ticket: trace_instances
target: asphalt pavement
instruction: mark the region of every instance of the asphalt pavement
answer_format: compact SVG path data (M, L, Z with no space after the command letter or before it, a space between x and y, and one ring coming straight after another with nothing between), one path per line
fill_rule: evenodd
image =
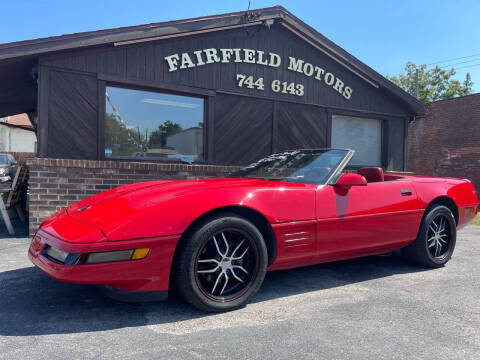
M176 298L156 303L121 303L107 298L95 287L61 283L51 279L32 266L27 257L29 239L25 237L8 238L0 236L0 359L235 359L480 359L480 226L469 226L459 232L456 250L452 259L443 269L429 270L407 264L396 254L386 257L371 257L269 273L259 294L244 309L222 314L209 314L198 311Z

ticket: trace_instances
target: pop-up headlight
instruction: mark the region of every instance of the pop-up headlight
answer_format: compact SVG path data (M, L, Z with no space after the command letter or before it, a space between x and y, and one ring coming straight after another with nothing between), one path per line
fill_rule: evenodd
M55 262L60 263L64 265L73 265L77 264L81 256L81 254L68 253L63 251L47 245L43 250L42 253L44 256Z

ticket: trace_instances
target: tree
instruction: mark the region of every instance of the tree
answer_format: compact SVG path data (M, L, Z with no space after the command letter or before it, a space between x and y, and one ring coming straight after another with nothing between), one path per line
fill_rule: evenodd
M465 80L463 83L463 89L464 93L461 95L467 95L472 93L473 82L472 82L470 73L468 72L467 71Z
M115 115L107 113L106 115L105 132L105 148L111 149L113 155L129 155L136 152L142 151L141 145L138 141L138 133L132 129L128 129L124 126L116 119Z
M158 130L153 131L150 135L148 143L150 148L157 148L166 146L166 141L168 136L178 132L182 130L182 128L180 125L169 120L166 120L164 123L158 126Z
M385 76L391 81L413 96L416 96L418 87L418 99L425 103L443 99L471 94L473 85L469 72L463 84L458 80L452 78L456 73L454 69L444 70L437 66L434 68L427 70L427 65L423 64L418 66L412 62L408 62L405 67L405 72L396 76Z

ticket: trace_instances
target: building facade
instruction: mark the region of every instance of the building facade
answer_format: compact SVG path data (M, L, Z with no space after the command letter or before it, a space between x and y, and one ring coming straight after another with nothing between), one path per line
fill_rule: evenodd
M52 161L32 160L31 186L42 184L42 172L59 173L46 168L47 164L73 164L77 161L104 169L123 167L120 163L158 163L169 167L171 177L178 172L190 176L214 173L215 165L224 173L225 167L246 165L272 153L299 148L355 148L354 166L371 165L394 171L404 171L406 167L406 144L408 123L426 111L422 104L280 6L252 11L108 30L0 45L0 76L11 82L14 75L18 84L23 84L14 95L0 95L0 114L21 110L32 113L36 123L38 139L38 157ZM38 185L32 204L46 209L30 213L37 222L55 208L62 207L64 199ZM122 184L109 182L99 173L97 180L107 187ZM59 197L42 205L42 200L50 193ZM67 195L76 200L88 193L76 194L70 190Z
M13 152L36 153L36 138L35 131L30 122L26 114L21 114L19 115L11 116L0 118L0 152Z
M407 170L420 174L435 176L467 178L472 181L478 194L480 193L480 94L471 95L438 101L427 104L428 114L424 117L419 118L410 124L408 142Z

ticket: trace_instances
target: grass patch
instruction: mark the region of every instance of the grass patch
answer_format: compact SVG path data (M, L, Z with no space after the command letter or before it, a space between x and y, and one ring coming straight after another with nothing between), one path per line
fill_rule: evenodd
M475 225L480 226L480 215L479 213L471 223L473 225Z

